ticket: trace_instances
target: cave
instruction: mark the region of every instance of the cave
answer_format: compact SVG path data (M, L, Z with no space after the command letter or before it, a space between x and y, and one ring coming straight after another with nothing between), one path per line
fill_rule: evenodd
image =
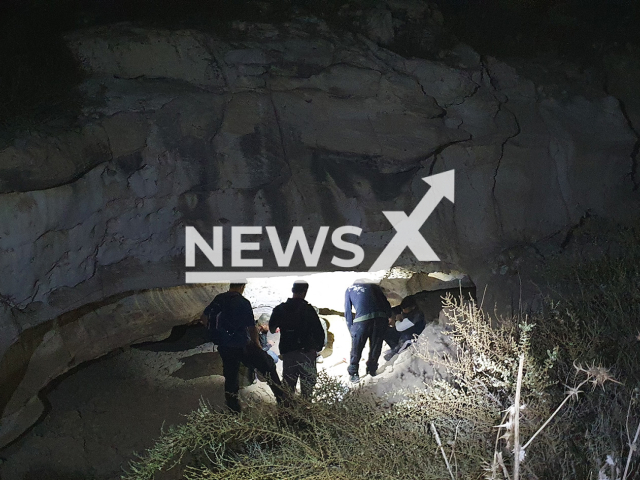
M64 355L77 357L74 367L62 364L56 367L60 377L39 380L48 382L38 394L43 409L40 418L29 430L5 449L6 455L13 460L6 465L6 475L30 478L74 478L73 472L81 458L82 465L97 465L95 471L102 475L117 475L121 464L127 461L127 450L135 451L159 430L179 421L202 402L214 405L224 405L222 363L216 347L209 341L205 328L199 323L199 315L213 293L226 290L228 283L205 286L200 296L178 287L153 292L153 303L145 302L144 294L134 294L136 307L119 313L124 324L138 325L130 339L120 338L89 353L83 351L85 344L97 341L108 327L99 330L86 321L93 317L102 323L126 304L121 298L118 306L99 307L93 306L88 318L79 317L73 331L57 333L70 350L69 338L78 338L77 351L67 351ZM355 282L363 279L379 283L393 307L406 297L413 295L429 324L440 325L441 297L448 293L469 300L475 296L475 289L468 276L456 271L444 272L416 273L406 269L369 273L357 272L329 272L295 276L248 278L244 294L251 302L256 320L272 311L274 306L290 296L294 280L305 280L309 285L307 301L316 307L326 328L327 343L320 356L318 367L321 372L346 381L351 339L344 318L344 291ZM433 368L412 358L408 349L400 356L385 361L381 356L378 376L364 378L361 385L378 395L384 395L397 389L421 384L426 378L439 378ZM263 376L249 379L247 368L242 368L240 373L241 401L275 402ZM37 372L54 372L53 358L36 351L30 362L30 370ZM165 329L141 339L143 329L138 321L142 317L148 320L156 316L167 316L163 324L153 323L147 329ZM279 334L268 334L272 352L278 353ZM30 459L35 451L43 451L42 458L37 461ZM62 458L55 467L48 466L50 458ZM96 329L96 338L80 333ZM363 353L362 368L369 349L367 345ZM197 317L193 320L184 314L186 310ZM282 360L276 366L282 376ZM173 325L188 318L189 323ZM37 382L34 378L22 381ZM129 428L135 422L136 430Z
M432 327L447 330L441 294L458 294L488 311L487 323L498 329L506 318L526 319L545 314L550 324L572 324L548 297L558 292L561 304L574 289L584 296L583 283L572 278L552 286L548 269L571 274L570 260L582 263L633 253L637 240L606 238L634 230L640 209L638 158L640 150L640 40L633 25L640 11L624 2L524 1L520 3L412 0L328 2L281 1L89 2L60 1L55 7L33 0L0 5L0 121L0 476L13 480L32 478L115 478L114 465L149 447L152 438L131 437L121 453L108 441L111 408L93 396L103 374L105 386L128 388L127 401L135 402L136 381L148 401L159 400L147 428L181 420L150 379L160 375L181 394L187 414L205 393L222 403L221 376L205 374L208 362L219 363L197 322L204 307L234 279L248 279L247 293L257 319L289 295L294 278L310 282L309 300L328 321L336 346L350 334L342 320L344 291L357 277L374 277L393 306L412 295ZM82 429L103 429L105 434L86 434L95 452L110 444L111 459L95 466L82 451L67 458L64 467L24 467L27 453L42 450L57 425L66 425L60 436L85 438ZM379 396L434 379L408 351L399 365L387 364L379 378L364 382ZM634 352L637 311L628 321L617 323L602 313L601 331L618 331L600 350L617 359L612 344ZM597 283L588 305L595 313L611 293L615 276ZM319 366L341 379L347 368L328 348ZM629 308L633 309L638 275L627 272ZM134 410L122 409L120 424L135 423ZM553 362L557 353L551 345L537 353ZM565 331L559 348L574 348ZM81 421L87 405L93 420Z

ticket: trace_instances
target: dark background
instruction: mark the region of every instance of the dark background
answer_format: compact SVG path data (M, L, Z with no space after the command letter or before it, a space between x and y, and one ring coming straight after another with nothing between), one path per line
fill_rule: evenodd
M296 10L322 17L336 29L354 29L353 22L338 13L346 4L351 10L375 6L381 0L269 0L260 2L247 0L0 0L0 140L19 130L28 130L42 123L56 121L67 125L77 117L82 100L76 88L82 79L82 73L64 43L63 34L72 30L124 21L165 28L195 28L221 33L232 20L279 22L289 19ZM628 0L440 0L436 2L444 17L444 29L438 33L443 47L462 41L469 44L481 54L502 57L516 56L522 58L551 55L577 62L586 67L597 66L604 54L619 49L629 49L640 44L640 2ZM407 41L390 46L399 53L410 57L422 54Z

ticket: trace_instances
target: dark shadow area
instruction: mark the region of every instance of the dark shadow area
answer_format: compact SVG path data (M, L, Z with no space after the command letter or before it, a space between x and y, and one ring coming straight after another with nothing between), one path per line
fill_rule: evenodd
M335 29L363 32L364 25L354 21L353 13L382 5L380 0L326 0L315 2L307 0L183 0L62 0L54 2L47 0L11 0L0 3L0 145L11 140L18 132L68 128L76 124L84 100L78 88L84 75L65 43L63 35L73 30L127 21L140 26L173 29L191 28L223 36L229 32L233 21L261 22L277 24L290 20L293 16L309 14L323 19ZM391 49L404 56L431 57L461 41L469 44L482 55L525 58L544 54L559 55L582 64L599 65L604 54L640 44L640 2L628 0L453 0L438 0L438 5L444 16L444 24L431 33L430 47L425 49L422 43L427 20L413 20L397 31Z
M51 411L52 407L48 399L48 395L52 392L66 379L94 364L104 361L122 352L124 348L119 348L117 349L102 356L102 357L84 362L72 368L55 378L38 393L38 397L44 406L43 412L36 422L15 439L0 449L0 453L13 445L29 434L36 427L42 422Z
M424 313L426 323L438 323L442 306L443 298L450 294L456 301L461 298L464 300L472 299L477 302L475 285L474 287L449 288L430 291L423 291L413 295L420 310Z
M438 4L444 16L446 25L450 32L464 42L469 44L481 54L502 57L509 56L526 57L549 53L567 57L571 60L590 63L607 49L622 47L628 42L636 44L640 41L640 33L636 26L640 18L640 2L628 0L522 0L517 1L497 0L438 0Z
M23 480L87 480L86 476L81 474L72 472L50 469L46 469L38 468L27 473L23 478Z
M82 99L77 88L83 77L80 67L67 47L62 35L64 31L75 28L76 22L64 2L3 2L0 7L0 145L18 131L27 131L45 123L65 125L73 124L80 111Z
M199 324L191 325L180 325L173 327L172 331L169 337L164 340L157 342L145 342L133 345L132 348L156 352L175 352L189 350L195 348L208 342L206 331L203 325Z
M183 364L181 368L171 374L171 376L185 380L192 380L196 378L205 377L212 375L222 375L223 373L221 357L218 352L206 352L202 353L196 354L180 359L181 363Z
M173 328L170 336L165 340L158 342L146 342L134 345L131 348L156 352L178 352L192 349L207 343L206 332L201 324L195 325L180 325ZM66 379L89 367L120 354L130 347L122 347L106 354L101 357L81 363L54 379L39 392L39 397L45 408L39 419L17 438L0 450L3 451L22 439L44 420L51 411L51 404L48 399L49 395ZM186 377L174 374L174 376L184 379L191 379L209 375L222 375L221 363L217 353L211 352L207 354L197 354L215 356L216 360L205 366L200 359L188 362L186 369ZM57 477L39 477L43 478L59 478ZM219 364L219 369L215 366Z

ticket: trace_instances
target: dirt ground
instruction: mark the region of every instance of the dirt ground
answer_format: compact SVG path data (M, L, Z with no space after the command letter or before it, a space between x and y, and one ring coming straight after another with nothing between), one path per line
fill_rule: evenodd
M176 328L170 339L152 344L133 346L84 365L57 381L46 394L51 409L39 423L14 443L0 452L0 480L117 480L135 455L152 446L154 439L159 436L163 427L182 422L184 415L197 408L200 400L204 399L216 407L224 404L223 382L221 360L211 343L206 342L203 327ZM327 316L330 326L329 347L323 352L324 358L317 366L346 381L346 361L350 348L350 339L343 316ZM256 394L266 397L271 396L265 383L260 381L241 390L241 395ZM269 339L277 353L278 335L270 335ZM282 362L277 362L281 375ZM371 381L367 375L362 381Z

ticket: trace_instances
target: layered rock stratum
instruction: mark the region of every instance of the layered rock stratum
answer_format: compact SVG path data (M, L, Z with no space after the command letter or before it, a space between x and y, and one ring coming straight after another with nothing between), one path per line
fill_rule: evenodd
M88 75L82 87L87 100L77 127L58 132L23 134L0 152L0 446L14 439L38 418L43 408L37 393L52 379L76 365L121 346L166 335L172 326L195 319L217 287L185 285L184 228L190 224L204 233L219 225L274 225L283 231L300 224L311 230L352 224L364 230L359 241L370 264L395 234L382 211L401 210L410 213L429 188L421 178L455 168L456 203L442 201L421 232L443 261L436 266L416 265L408 249L397 262L409 268L464 272L480 288L493 282L517 290L520 256L543 257L562 248L568 233L588 215L624 222L638 214L636 158L639 143L632 120L636 114L610 93L553 95L502 61L481 57L463 44L450 53L446 62L402 57L361 36L334 32L314 17L279 25L237 23L223 36L188 30L177 31L142 29L123 24L80 31L69 36L67 41Z

